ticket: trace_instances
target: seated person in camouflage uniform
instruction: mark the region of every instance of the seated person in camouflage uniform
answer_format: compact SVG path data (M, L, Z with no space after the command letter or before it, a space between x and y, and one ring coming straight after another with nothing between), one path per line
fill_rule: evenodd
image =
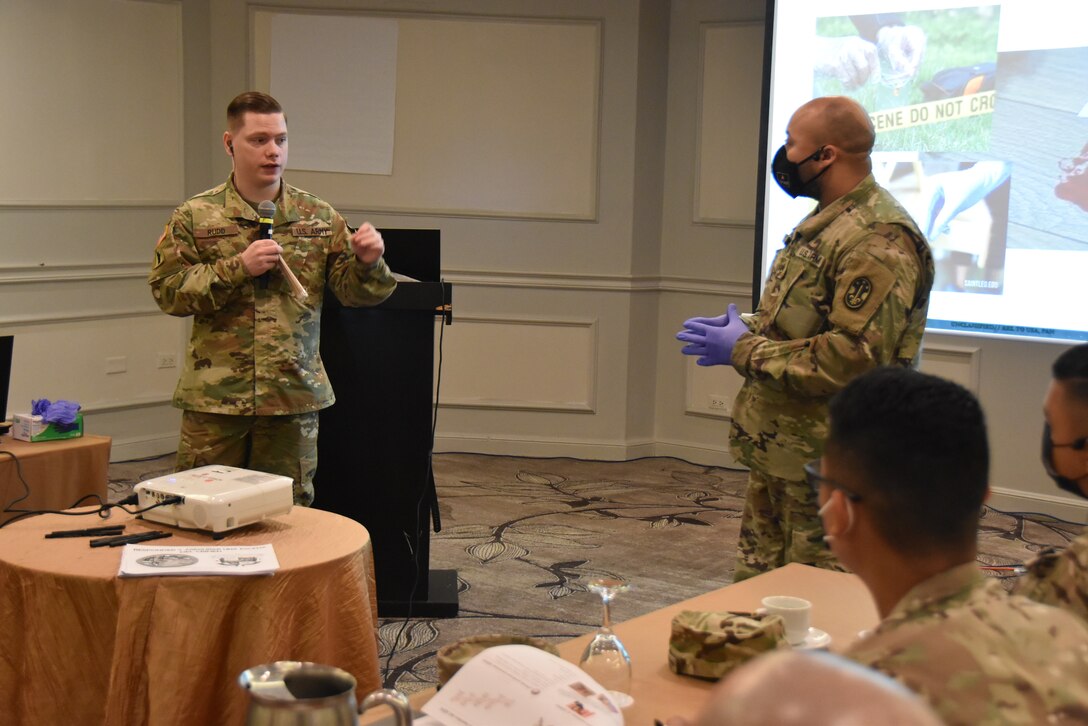
M665 726L756 726L796 724L800 726L843 726L849 724L891 726L940 726L941 722L927 705L900 684L891 679L837 655L824 652L811 653L789 650L780 650L751 660L731 673L716 687L694 723L678 717L669 718Z
M287 122L279 102L264 93L247 91L230 102L222 145L232 161L232 175L223 183L192 198L175 210L155 248L153 266L148 279L156 304L169 315L193 317L191 339L172 403L183 411L177 466L178 471L211 464L230 465L287 476L293 480L295 504L310 505L314 498L312 480L317 464L318 411L332 405L335 399L319 354L321 307L326 285L345 306L370 306L384 301L397 283L383 259L384 240L368 222L354 232L339 213L322 200L281 180L288 158ZM276 203L269 238L260 238L260 202ZM281 256L308 295L299 300L278 264Z
M681 353L699 356L698 365L730 365L745 379L731 413L730 448L733 458L751 469L738 541L734 582L795 561L840 570L824 543L814 495L806 483L802 466L822 453L828 400L855 376L882 365L917 365L934 276L934 265L929 246L914 220L872 176L870 156L876 135L866 110L849 97L824 97L807 102L794 113L786 129L786 141L771 163L772 176L786 194L814 198L819 204L790 233L775 258L756 311L741 316L732 303L723 317L689 319L676 338L687 343Z
M1088 499L1088 344L1082 344L1068 350L1056 359L1052 367L1053 378L1044 401L1045 427L1043 437L1043 463L1048 473L1063 490ZM1015 585L1015 592L1037 601L1063 608L1088 621L1088 531L1078 537L1063 551L1046 551L1028 564L1028 573Z
M948 724L1061 723L1088 721L1088 627L1067 612L1006 593L999 582L982 575L976 564L979 511L988 493L989 453L983 413L974 395L955 383L908 369L889 367L869 372L850 383L830 404L829 435L823 459L806 467L817 494L826 535L835 554L862 579L870 591L882 620L872 633L849 646L847 657L890 675L926 699Z

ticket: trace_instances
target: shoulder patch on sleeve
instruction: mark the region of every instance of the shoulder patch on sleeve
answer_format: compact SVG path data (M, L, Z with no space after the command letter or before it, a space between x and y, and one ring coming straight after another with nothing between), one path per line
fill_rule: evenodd
M843 298L844 303L849 310L858 310L862 308L873 292L873 285L869 277L863 275L854 278L849 284Z
M840 279L835 290L831 313L828 318L832 325L843 329L852 334L858 334L863 330L891 292L897 281L897 275L874 259L869 264L865 264L854 269L848 269Z

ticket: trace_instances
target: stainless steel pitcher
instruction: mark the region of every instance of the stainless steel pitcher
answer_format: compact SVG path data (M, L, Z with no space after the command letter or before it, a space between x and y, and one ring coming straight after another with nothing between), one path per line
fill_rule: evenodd
M365 697L361 705L357 707L355 696L356 680L350 673L336 667L305 662L279 661L247 669L239 677L239 684L249 693L250 699L246 722L247 726L356 726L358 715L377 705L388 705L393 709L397 726L412 726L412 712L406 697L394 690L378 690Z

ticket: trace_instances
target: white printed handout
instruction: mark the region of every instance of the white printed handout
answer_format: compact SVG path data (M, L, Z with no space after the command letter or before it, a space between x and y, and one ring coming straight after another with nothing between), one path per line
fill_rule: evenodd
M151 546L131 544L124 546L119 571L119 577L152 576L209 575L268 575L279 569L279 563L271 544L250 546Z
M546 652L526 645L506 645L485 649L466 663L423 708L426 715L415 722L421 726L582 726L589 724L604 726L622 726L624 720L621 712L607 691L578 667Z

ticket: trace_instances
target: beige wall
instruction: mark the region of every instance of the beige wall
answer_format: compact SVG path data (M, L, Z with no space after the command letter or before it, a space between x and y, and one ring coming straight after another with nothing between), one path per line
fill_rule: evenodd
M0 332L17 334L12 411L25 409L31 397L72 398L85 403L90 430L115 436L115 460L168 451L176 441L177 413L168 404L177 370L159 367L161 358L183 353L187 323L156 311L144 280L152 246L175 203L224 179L230 167L221 147L222 109L238 91L268 83L267 18L277 13L318 11L400 19L396 152L392 177L288 171L287 179L328 199L354 223L442 229L444 275L455 287L455 324L444 329L438 449L618 459L650 454L674 455L702 463L730 464L725 448L728 406L740 380L729 369L700 369L679 354L673 335L686 316L720 311L730 302L750 306L763 0L293 0L163 0L10 0L0 5L0 73L9 102L0 132L16 144L0 171ZM1038 410L1055 346L929 335L926 367L969 384L981 395L992 423L997 504L1083 517L1083 508L1056 494L1037 466ZM64 32L61 47L30 41L33 27ZM474 44L484 67L473 73Z

